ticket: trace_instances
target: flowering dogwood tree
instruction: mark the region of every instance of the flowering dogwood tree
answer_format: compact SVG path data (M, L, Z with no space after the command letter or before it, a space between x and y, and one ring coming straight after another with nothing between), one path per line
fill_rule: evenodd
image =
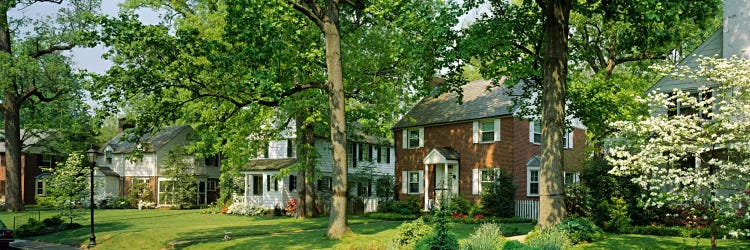
M716 245L717 228L726 227L734 234L749 234L748 228L732 228L738 217L748 220L748 216L741 208L740 203L747 203L748 196L744 191L750 176L750 101L750 61L736 58L726 59L699 58L699 67L691 69L684 67L664 69L670 71L673 78L682 78L689 82L704 83L694 91L684 91L677 89L670 92L655 91L640 100L650 105L653 111L651 116L640 117L634 121L620 121L612 124L618 131L609 146L607 160L614 166L610 173L615 175L632 177L632 181L645 189L644 200L647 207L669 206L686 208L691 210L691 220L711 229L712 237L712 250Z

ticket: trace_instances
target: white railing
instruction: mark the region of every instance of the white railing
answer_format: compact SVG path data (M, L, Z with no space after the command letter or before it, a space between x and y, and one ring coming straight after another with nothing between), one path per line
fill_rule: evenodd
M364 198L364 213L368 213L377 212L378 203L378 199L376 198Z
M539 200L515 200L515 216L518 217L530 219L538 219L539 215Z

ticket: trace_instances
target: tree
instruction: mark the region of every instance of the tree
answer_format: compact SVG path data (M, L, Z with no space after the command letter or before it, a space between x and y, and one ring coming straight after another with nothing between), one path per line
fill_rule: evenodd
M518 99L526 99L541 90L541 96L533 107L541 108L541 119L543 134L541 183L542 189L541 198L543 207L555 206L555 210L562 208L554 205L562 203L562 148L558 147L564 127L565 109L581 118L597 139L609 130L605 121L610 114L639 112L628 105L611 105L624 102L633 103L624 95L619 95L618 91L625 93L633 91L619 86L611 87L611 80L617 66L623 67L654 59L663 59L676 47L682 48L700 39L693 36L704 32L695 32L695 28L710 29L718 1L714 0L685 2L681 1L625 1L621 2L605 1L522 1L491 1L490 14L485 15L464 30L464 39L458 44L460 63L479 60L480 73L485 77L510 85L524 81L526 93ZM567 81L567 64L574 62L575 76L583 78L573 82L580 84L570 96ZM464 81L457 79L463 71L455 69L449 89L453 90ZM542 217L551 218L539 220L543 224L561 219L562 213L557 212L551 217L543 211ZM594 87L586 86L591 78L600 77L606 81L594 81ZM538 114L537 110L522 110L522 116ZM472 8L482 1L466 1L465 7ZM626 85L640 88L649 83L640 80L639 84ZM563 105L569 100L571 104L568 109ZM631 72L638 72L637 67L633 67ZM570 34L571 27L577 31ZM682 43L689 38L690 43ZM568 52L569 41L572 47ZM460 64L455 68L462 69Z
M48 17L38 20L31 20L24 17L15 20L9 14L9 10L40 2L50 2L61 4L63 0L48 0L20 1L3 1L0 5L0 62L3 70L0 76L0 89L2 93L2 104L0 108L3 118L5 145L7 150L6 159L8 166L6 170L6 210L11 211L19 211L23 209L21 201L21 151L23 140L20 133L21 125L21 109L29 103L51 102L79 88L77 79L73 76L68 59L59 52L79 46L92 45L93 15L99 5L98 0L75 1L59 11L56 17ZM34 30L22 33L23 29Z
M89 194L89 178L86 174L90 174L88 161L85 155L81 152L73 152L68 157L64 163L54 168L51 176L47 181L48 188L44 197L39 197L42 204L49 204L60 210L62 214L66 214L72 217L73 211Z
M120 18L104 21L105 44L114 47L109 55L116 63L105 76L98 76L94 86L95 99L109 99L112 104L128 103L133 110L137 110L139 124L136 130L176 121L195 123L200 137L207 140L199 143L202 149L224 152L233 166L242 166L247 158L257 152L257 146L247 142L248 134L258 134L265 115L256 115L264 106L279 107L290 110L294 107L317 106L310 119L327 123L332 140L345 141L343 113L344 109L361 111L356 121L370 126L387 122L397 116L392 110L404 109L404 103L414 98L414 93L426 93L427 82L415 80L431 78L441 61L437 60L451 43L440 30L448 29L453 16L440 1L410 1L371 6L365 11L355 3L353 8L342 1L343 12L351 15L341 27L335 25L328 14L338 16L338 5L323 8L312 1L301 2L236 0L225 3L197 1L179 5L156 1L127 1L126 7L155 7L169 12L172 18L159 25L143 25L130 13L122 13ZM336 217L332 216L333 239L346 232L344 194L336 199ZM351 29L351 33L334 35L345 42L349 34L358 43L349 50L334 50L338 42L325 40L321 32L335 33L340 28ZM342 63L338 58L327 61L324 52L336 56L349 53L353 70L344 87L340 70L328 73ZM322 15L325 28L295 10L293 6L308 7ZM345 146L336 146L337 164L344 164ZM321 100L334 100L336 108L318 106ZM326 43L331 49L321 49L321 42ZM294 116L295 112L282 112L284 116ZM332 96L340 87L342 96ZM335 176L343 175L339 165ZM389 15L401 11L409 15ZM356 105L343 106L347 101ZM233 179L228 172L226 181Z
M166 192L160 193L159 201L168 201L172 205L179 209L185 208L189 208L195 204L198 198L197 187L197 180L195 176L196 166L192 156L187 155L184 148L179 147L170 150L164 169L161 169L161 175L168 179L164 183Z
M747 199L744 192L750 170L750 133L750 124L746 120L750 112L747 104L750 99L750 81L747 77L750 73L750 61L738 59L715 59L699 58L700 66L696 69L678 68L672 77L683 77L703 84L696 94L679 90L669 93L652 92L642 101L649 105L654 113L650 116L641 116L635 121L620 121L614 123L616 140L609 148L607 160L615 166L609 173L620 176L625 175L633 176L631 180L645 190L645 207L681 206L694 211L691 215L704 221L711 231L712 250L716 248L717 228L725 226L737 216L734 205Z

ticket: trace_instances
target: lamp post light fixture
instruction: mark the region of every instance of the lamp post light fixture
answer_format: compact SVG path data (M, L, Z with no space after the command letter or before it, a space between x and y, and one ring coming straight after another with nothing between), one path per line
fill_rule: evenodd
M90 173L90 205L89 203L90 209L90 234L89 239L90 241L88 245L89 248L96 246L96 237L94 231L94 170L97 152L92 146L86 153L89 161Z

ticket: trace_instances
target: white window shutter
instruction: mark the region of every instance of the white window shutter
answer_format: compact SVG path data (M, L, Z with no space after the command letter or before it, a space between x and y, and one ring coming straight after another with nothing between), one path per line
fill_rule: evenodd
M406 149L407 147L408 149L408 131L409 130L406 129L402 130L402 148Z
M424 147L424 128L422 127L420 128L419 129L419 147Z
M420 170L419 173L419 192L421 195L424 191L424 171Z
M474 121L473 124L473 130L472 139L473 143L479 143L480 132L479 123L478 121Z
M494 141L500 141L501 139L501 123L500 119L495 119L494 122Z
M479 169L472 169L472 194L475 195L479 194Z
M402 188L401 193L405 194L408 193L408 188L407 190L408 184L408 172L406 171L402 171Z
M534 143L534 123L535 122L531 121L529 123L529 142Z
M568 141L567 146L568 144L568 148L573 148L573 144L574 140L573 141L574 137L573 139L574 134L575 133L572 132L568 133L568 138L567 136Z

